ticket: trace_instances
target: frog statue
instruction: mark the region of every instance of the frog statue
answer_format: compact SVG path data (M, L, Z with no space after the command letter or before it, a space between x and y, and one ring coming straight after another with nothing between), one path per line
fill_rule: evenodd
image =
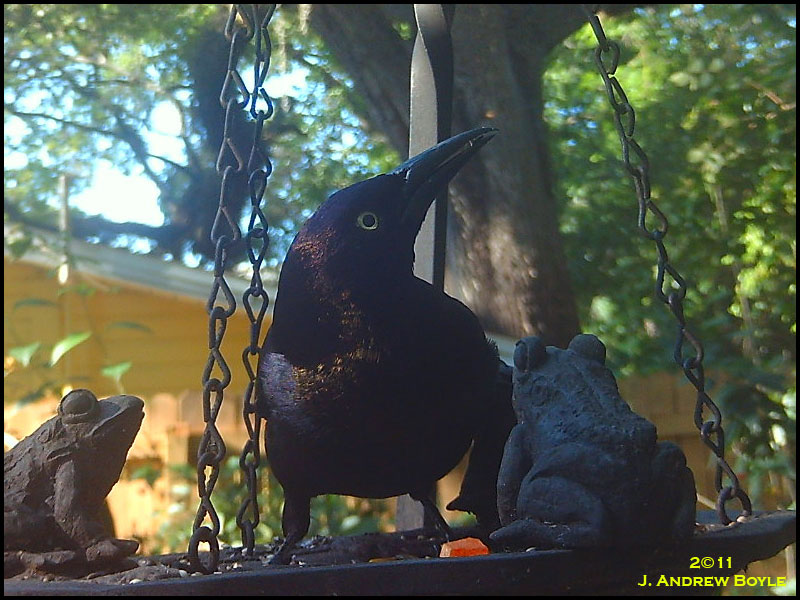
M134 553L138 547L138 542L113 538L108 534L99 517L105 498L119 478L129 449L144 417L142 400L133 396L119 395L99 401L90 390L78 389L68 393L60 402L57 416L47 421L4 455L4 571L7 576L26 570L76 574L104 568Z
M543 548L580 548L677 542L687 539L694 531L696 494L694 480L681 449L669 442L657 442L656 426L634 413L620 396L613 373L604 366L606 347L593 335L581 334L572 339L567 350L545 346L537 336L518 341L514 356L513 403L518 422L507 440L498 478L498 507L502 527L490 535L492 540L506 549Z

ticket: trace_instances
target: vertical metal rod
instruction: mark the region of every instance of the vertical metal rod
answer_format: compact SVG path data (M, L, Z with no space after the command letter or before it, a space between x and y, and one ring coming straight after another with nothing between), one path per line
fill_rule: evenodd
M59 231L61 246L61 255L57 273L57 280L60 286L65 286L70 283L71 275L71 232L69 208L70 189L73 177L67 173L61 173L58 181L60 205L59 210ZM59 337L65 337L71 332L71 322L72 304L74 303L73 294L64 294L61 298L61 321L62 329ZM67 381L71 380L73 361L73 353L67 353L61 362L59 368ZM61 391L64 396L72 387L68 383Z
M68 283L70 274L70 240L71 236L70 229L69 203L70 189L72 178L70 174L62 173L59 177L59 194L60 198L59 227L62 255L58 271L58 280L61 285Z
M451 135L453 84L453 56L450 29L454 12L454 5L434 4L414 4L418 29L412 56L410 94L409 157L414 156ZM443 291L444 285L447 217L447 191L445 190L430 208L416 240L414 273L419 277L432 283L436 289ZM433 524L425 520L422 506L406 495L398 498L396 518L397 530L414 529Z
M414 4L418 28L412 58L411 78L409 156L414 156L450 136L452 131L453 57L450 27L454 11L454 5L432 4ZM415 246L415 274L430 282L439 290L443 290L445 263L447 212L447 191L445 190L430 208L419 234Z

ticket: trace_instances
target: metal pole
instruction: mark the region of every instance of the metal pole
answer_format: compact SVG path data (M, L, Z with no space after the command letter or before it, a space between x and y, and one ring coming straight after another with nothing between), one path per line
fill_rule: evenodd
M434 4L414 4L418 30L412 55L411 76L409 142L409 157L413 156L451 136L453 76L453 58L450 28L454 12L454 5ZM445 190L430 209L416 239L414 272L417 276L430 282L439 290L443 292L444 285L447 215L447 191ZM422 505L406 495L399 498L397 503L396 524L398 530L415 529L430 524L425 521ZM435 496L435 487L430 493Z

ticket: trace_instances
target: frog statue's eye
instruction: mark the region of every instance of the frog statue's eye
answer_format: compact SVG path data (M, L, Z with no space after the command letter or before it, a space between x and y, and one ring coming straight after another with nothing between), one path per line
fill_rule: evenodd
M378 228L379 222L378 217L374 212L365 211L358 215L356 222L359 227L365 230L374 230Z
M589 334L577 334L569 344L568 349L573 351L585 358L595 361L601 365L605 365L606 353L606 349L604 345L596 336Z
M94 419L99 410L98 401L96 397L91 391L84 389L77 389L70 392L63 398L58 407L58 413L62 420L66 423L88 422Z
M530 336L517 342L513 358L516 369L521 372L525 372L533 370L545 361L547 356L546 346L542 340L535 336Z

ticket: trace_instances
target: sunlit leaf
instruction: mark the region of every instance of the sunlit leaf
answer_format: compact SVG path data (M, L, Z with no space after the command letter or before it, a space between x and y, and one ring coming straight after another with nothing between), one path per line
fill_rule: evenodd
M31 359L42 343L38 341L28 345L9 349L8 353L23 366L26 367L30 364Z
M688 73L682 72L677 72L672 74L669 78L676 86L683 87L687 86L691 82L691 77Z
M113 365L107 366L101 369L101 373L105 376L110 378L119 383L123 375L132 367L132 361L126 361Z
M59 288L57 294L60 296L71 293L75 293L82 296L89 297L95 294L98 290L93 286L83 282L66 286Z
M52 350L50 362L51 367L59 361L61 357L72 349L86 340L93 334L89 331L75 333L67 336L55 344Z

